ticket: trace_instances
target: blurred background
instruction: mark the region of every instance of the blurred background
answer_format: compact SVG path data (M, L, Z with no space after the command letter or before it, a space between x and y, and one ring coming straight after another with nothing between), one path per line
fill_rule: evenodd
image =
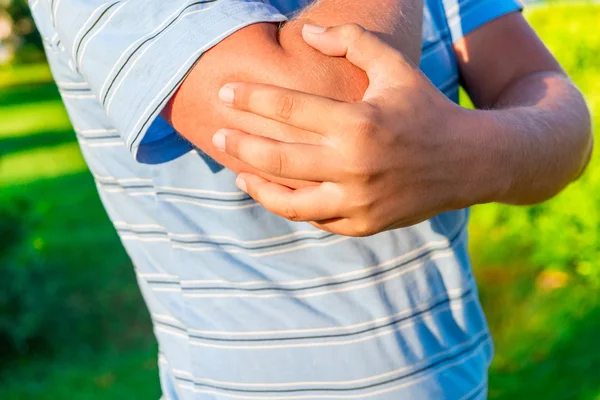
M100 203L93 181L82 159L76 139L45 61L42 43L29 16L25 0L0 0L0 399L59 399L64 398L91 399L158 398L160 391L157 376L156 349L148 314L137 288L132 267ZM600 167L597 151L585 175L552 201L530 208L489 205L474 208L470 229L472 254L482 299L496 344L496 356L490 374L490 399L600 400ZM525 15L587 97L597 132L600 122L600 3L563 1L528 4Z

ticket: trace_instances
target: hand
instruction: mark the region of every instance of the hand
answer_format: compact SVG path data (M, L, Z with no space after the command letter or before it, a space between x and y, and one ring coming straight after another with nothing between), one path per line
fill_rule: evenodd
M284 130L291 126L317 135L318 140L305 141L300 133L295 143L283 142L234 130L219 130L212 139L217 148L259 170L275 176L315 182L312 186L293 189L247 173L239 174L237 185L271 211L293 221L308 221L321 229L349 236L366 236L390 229L412 225L445 211L464 207L462 199L463 180L470 162L464 134L460 130L460 122L468 112L453 103L434 87L425 76L399 53L381 41L374 35L353 24L325 29L307 25L303 32L304 41L328 56L343 56L368 74L369 86L361 102L348 103L272 86L246 83L227 84L220 92L220 99L235 109L278 121Z

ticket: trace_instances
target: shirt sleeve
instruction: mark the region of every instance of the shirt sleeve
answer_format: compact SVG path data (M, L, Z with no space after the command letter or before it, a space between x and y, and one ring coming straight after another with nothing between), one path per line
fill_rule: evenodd
M499 17L514 11L521 11L523 7L519 0L443 0L447 20L453 42L457 41L479 27Z
M191 144L181 137L158 115L202 54L236 31L253 23L285 21L286 17L270 5L258 0L110 0L62 0L55 10L54 21L58 33L71 57L73 65L88 82L101 105L123 139L138 161L146 163L157 163L167 161L190 150Z

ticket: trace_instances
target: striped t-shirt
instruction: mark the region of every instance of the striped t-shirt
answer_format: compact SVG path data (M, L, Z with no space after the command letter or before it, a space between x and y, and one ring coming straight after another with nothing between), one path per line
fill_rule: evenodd
M180 137L158 114L201 54L235 31L254 22L280 21L308 4L309 0L109 0L30 0L30 8L44 40L50 65L106 210L136 268L139 285L152 316L159 347L160 376L164 399L485 399L487 390L487 370L492 354L492 343L478 299L467 250L467 210L444 213L417 225L364 238L348 238L321 231L308 224L291 222L270 213L235 187L235 177ZM473 29L520 7L516 0L427 0L424 15L422 69L437 87L455 102L458 97L459 72L452 44Z

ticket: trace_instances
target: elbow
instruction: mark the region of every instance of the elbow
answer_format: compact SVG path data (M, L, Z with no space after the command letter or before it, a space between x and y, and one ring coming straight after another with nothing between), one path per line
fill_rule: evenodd
M327 58L321 55L313 54L308 55L295 53L288 53L286 57L288 72L285 80L289 88L316 95L330 98L341 101L354 102L362 100L369 83L366 74L345 59L339 58Z
M280 32L280 44L283 51L283 65L285 65L285 83L289 88L312 94L331 98L341 101L360 101L363 97L369 83L366 73L351 63L347 59L339 57L329 57L310 47L303 39L301 35L301 25L289 23Z
M534 205L551 199L562 192L566 187L580 179L584 174L591 160L593 154L594 140L592 129L591 116L586 106L586 116L581 120L583 121L581 129L577 131L579 138L576 154L575 163L569 178L565 179L564 183L553 189L550 189L548 192L537 198L531 199L527 203L521 205Z
M579 152L580 156L578 159L579 163L576 172L573 176L571 182L578 180L584 173L591 160L593 154L594 144L593 126L591 113L589 108L582 95L580 98L581 103L579 108L581 109L581 115L578 119L581 124L579 131L578 129L580 139Z
M591 126L591 122L588 128L583 136L584 136L584 144L582 153L583 155L581 159L579 168L572 181L573 182L579 179L584 173L591 160L593 154L594 144L594 138Z

